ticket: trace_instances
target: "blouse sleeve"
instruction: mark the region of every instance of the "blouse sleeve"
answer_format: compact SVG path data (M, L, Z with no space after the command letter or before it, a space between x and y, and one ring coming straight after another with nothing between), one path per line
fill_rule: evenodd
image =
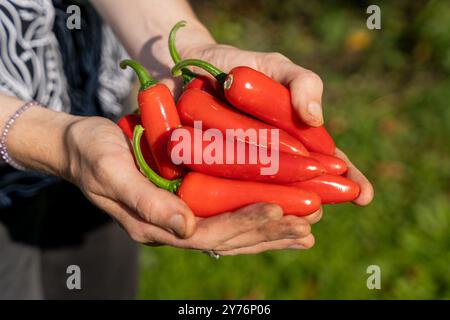
M30 1L11 0L0 2L0 92L17 97L26 101L35 100L56 111L69 111L66 80L62 68L62 64L57 41L52 29L54 17L54 9L50 0Z

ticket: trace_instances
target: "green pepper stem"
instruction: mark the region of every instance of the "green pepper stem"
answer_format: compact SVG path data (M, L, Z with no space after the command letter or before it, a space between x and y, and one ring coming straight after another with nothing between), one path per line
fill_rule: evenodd
M166 190L173 193L176 193L181 184L181 179L168 180L160 176L153 170L150 167L145 160L142 153L140 145L144 129L141 125L136 125L134 129L133 135L133 139L132 144L135 157L141 172L154 184L158 187Z
M197 74L190 70L186 68L183 68L182 71L183 84L186 85L199 76Z
M186 21L180 21L174 25L169 34L169 51L172 59L175 64L181 61L181 58L176 48L175 44L175 40L176 32L181 28L185 26L186 26Z
M140 90L143 91L157 84L157 81L153 79L146 69L140 64L137 62L133 60L128 59L120 62L120 66L123 70L124 69L128 66L132 68L136 73L140 82L141 86Z
M182 69L187 67L190 66L195 66L200 68L206 71L216 78L216 80L223 84L227 75L227 74L222 71L216 67L209 63L198 59L187 59L177 63L172 69L171 71L173 76L181 76L182 74Z
M186 21L180 21L174 25L169 34L168 44L169 46L169 51L172 59L175 64L179 63L181 60L179 53L176 48L175 41L176 34L179 29L185 26L186 26ZM199 75L186 68L181 69L182 74L183 82L185 85L187 84L198 76Z

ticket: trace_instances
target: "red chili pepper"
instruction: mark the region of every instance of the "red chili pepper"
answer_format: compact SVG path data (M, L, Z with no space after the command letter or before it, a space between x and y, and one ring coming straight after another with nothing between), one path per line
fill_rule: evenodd
M294 186L304 190L310 191L318 194L323 204L332 204L352 201L358 197L361 189L357 183L343 176L327 175L323 175L318 177L317 177L310 180L292 183L288 186Z
M202 90L222 99L223 97L223 91L220 83L213 78L203 75L197 74L186 68L181 69L184 86L184 90L192 89L194 88ZM169 38L168 42L169 46L169 51L172 59L175 64L181 61L181 58L176 48L175 44L175 40L176 32L182 27L186 25L186 21L180 21L173 27L169 34Z
M310 157L320 162L321 164L325 169L326 173L333 175L341 175L345 173L348 169L347 165L344 160L341 159L335 156L324 154L312 152L310 152Z
M334 154L335 148L335 144L328 132L323 126L317 127L312 127L305 124L298 116L292 106L290 92L286 87L262 73L249 67L243 66L234 68L227 74L208 63L200 60L193 59L189 59L176 64L172 71L175 76L180 76L182 68L189 66L196 66L204 69L214 76L219 82L223 83L225 98L236 108L276 127L284 130L302 142L308 150L328 154Z
M320 206L320 199L315 193L287 186L248 181L238 181L214 177L199 173L190 172L183 180L177 192L179 196L191 209L197 216L206 217L212 216L221 213L236 210L244 206L259 202L272 203L279 205L286 215L292 215L303 216L308 215L318 210ZM201 188L204 192L198 193Z
M255 151L256 158L253 164L249 162L250 147L247 143L235 140L231 145L227 145L227 140L220 136L215 136L213 142L202 140L203 131L186 126L173 131L173 136L179 131L180 137L179 141L169 141L169 149L172 160L176 163L180 163L186 159L188 163L183 163L185 166L194 171L210 175L215 176L233 179L279 183L285 183L310 179L319 175L325 172L324 168L320 165L318 161L308 157L294 155L282 152L278 154L278 168L273 167L276 173L270 174L262 174L261 168L268 168L272 164L263 163L259 156L259 149L255 146ZM212 143L219 143L222 149L214 150L214 155L211 155L211 160L208 164L203 158L204 152L208 155L212 154ZM189 144L190 154L178 154L185 150L180 147ZM227 152L232 149L232 163L227 163ZM201 144L196 144L195 137L202 139ZM195 163L195 154L200 159L199 163ZM239 157L243 157L244 163L239 163ZM182 142L185 137L190 140L185 143ZM177 148L179 143L184 144ZM182 135L185 133L190 136Z
M318 210L320 206L320 199L315 193L284 185L271 184L267 184L259 182L231 180L209 176L201 173L193 172L188 173L183 179L169 180L163 178L158 175L148 166L143 157L140 148L140 141L144 128L138 125L135 129L133 140L133 147L138 164L144 175L153 183L157 186L176 194L189 206L196 216L203 217L209 217L222 213L235 210L247 205L260 202L273 203L279 205L283 210L284 214L303 216L310 214Z
M129 114L122 117L117 123L127 137L132 141L134 129L136 125L141 124L140 116L136 114ZM142 153L146 161L153 170L157 171L157 167L149 146L146 140L145 135L141 142L141 147Z
M140 117L139 115L135 114L129 114L122 117L118 120L117 124L122 130L127 137L131 140L133 136L134 129L137 124L141 124Z
M220 85L217 81L207 76L201 75L196 75L193 79L188 82L184 87L184 90L193 89L199 89L217 97L218 97L222 98L223 96Z
M173 179L181 176L183 172L182 167L174 165L170 160L167 154L167 143L173 130L181 125L172 94L166 85L159 83L152 78L144 67L132 60L125 60L120 63L121 68L131 67L136 73L139 79L141 86L138 97L138 102L141 115L141 120L143 125L146 129L145 134L160 174L167 179Z
M178 100L177 105L181 121L183 125L193 126L195 120L200 120L205 129L216 128L225 134L227 129L244 129L242 130L253 129L258 130L265 129L268 133L268 137L270 137L270 130L275 128L262 122L241 113L230 107L224 102L206 92L196 89L191 89L185 91ZM258 145L264 147L268 147L272 150L277 150L297 155L309 156L309 152L305 148L302 143L279 128L279 145L275 145L268 138L266 143L258 140ZM247 136L246 143L249 140Z

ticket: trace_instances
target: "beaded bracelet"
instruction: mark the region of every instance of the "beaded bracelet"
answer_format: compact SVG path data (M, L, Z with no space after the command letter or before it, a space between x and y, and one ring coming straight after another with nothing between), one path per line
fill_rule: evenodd
M7 143L7 137L13 123L27 110L31 107L41 105L35 101L29 101L22 106L18 109L16 111L9 119L6 123L1 135L0 142L0 154L3 161L18 170L25 171L26 168L19 164L11 158L8 152L7 146L6 141Z

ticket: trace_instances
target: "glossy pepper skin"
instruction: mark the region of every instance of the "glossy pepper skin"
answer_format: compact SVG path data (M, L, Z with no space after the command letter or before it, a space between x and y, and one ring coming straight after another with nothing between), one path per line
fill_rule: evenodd
M226 98L233 106L262 120L275 126L283 129L298 139L305 145L308 150L332 155L335 151L335 144L328 132L323 126L317 127L311 127L302 122L296 113L292 105L290 92L287 88L264 74L249 67L236 67L228 74L224 84L224 93Z
M214 177L200 173L194 172L190 172L184 178L177 192L178 196L186 203L196 216L203 217L209 217L222 213L236 210L244 206L260 202L271 203L278 204L286 215L306 216L316 211L320 208L320 199L315 193L287 186L248 181L239 181Z
M303 216L308 215L318 210L320 206L320 199L315 193L284 185L268 184L257 182L232 180L214 177L196 172L190 172L184 178L172 180L165 179L156 174L148 165L143 158L140 148L140 140L144 129L138 125L135 129L133 140L133 149L139 166L142 173L153 183L157 186L176 194L189 206L196 216L203 217L210 217L222 213L235 210L247 205L260 202L273 203L279 205L283 210L284 214Z
M357 183L343 176L329 175L323 175L306 181L296 182L288 185L297 187L303 190L314 192L320 197L323 204L333 204L351 201L355 200L360 195L360 188Z
M131 141L133 137L133 133L136 126L141 124L140 116L136 114L128 114L119 119L117 123L124 133ZM149 146L145 138L145 136L141 141L141 147L142 153L146 161L153 170L158 171L157 167Z
M193 126L195 121L201 120L204 129L216 128L225 134L226 129L256 129L258 133L260 129L265 129L268 133L268 137L270 137L270 130L275 128L262 122L243 114L232 108L224 102L206 92L196 89L191 89L185 91L178 100L177 105L182 125ZM261 141L256 145L296 155L309 156L309 152L305 148L302 143L282 130L278 129L279 133L279 145L274 144L268 139L267 144Z
M185 166L194 171L214 176L240 180L246 180L277 183L285 183L310 179L324 173L324 169L319 162L309 157L297 156L285 153L279 153L278 164L278 169L276 173L270 175L262 174L261 168L266 168L270 166L269 164L263 164L258 156L256 163L254 164L249 163L249 159L250 149L248 144L238 141L234 141L233 145L228 147L226 138L222 138L221 144L224 148L215 154L215 159L220 158L220 163L206 163L202 158L205 151L212 142L205 141L196 149L194 138L195 136L200 137L204 133L200 130L185 126L175 130L174 134L179 130L189 134L190 152L188 156L184 154L180 155L176 147L183 139L169 142L169 150L172 160L177 163L181 162L188 157L189 163L184 163ZM233 150L233 160L232 164L226 164L227 154L227 150ZM245 163L241 164L238 163L238 155L245 155ZM199 158L203 160L201 163L195 163L195 152L198 152ZM222 136L213 138L215 143L216 141ZM243 148L239 149L238 145Z
M347 165L344 160L341 159L335 156L324 154L312 152L310 152L310 157L320 162L321 164L325 169L326 173L333 175L341 175L347 172L348 168Z
M136 125L141 123L139 115L133 114L127 114L129 115L125 115L118 120L117 124L121 129L126 136L130 139L132 139L134 129Z
M223 81L224 95L228 102L241 111L249 114L267 123L284 130L288 133L302 142L306 148L310 151L333 155L335 152L335 145L333 140L327 131L323 126L317 127L307 126L298 116L292 106L290 92L286 87L262 73L249 67L243 66L233 68L227 75L215 67L203 61L194 59L189 59L180 62L171 70L175 76L180 75L181 69L190 66L196 66L204 69L212 74L219 81Z
M190 89L198 89L203 91L216 97L222 98L223 96L222 90L220 84L214 79L207 76L201 75L195 75L195 77L188 81L184 86L184 91L186 91Z
M184 86L184 90L195 89L199 89L204 91L216 97L223 98L223 92L221 84L213 78L208 76L202 75L197 74L186 68L182 69L182 75ZM179 21L171 30L169 34L168 44L169 46L169 51L172 59L175 64L181 61L181 58L176 48L175 43L176 34L178 30L186 25L186 21Z
M170 91L166 85L154 81L148 73L146 69L136 62L132 60L123 60L120 65L122 68L131 67L137 73L141 86L138 96L138 102L142 124L146 128L145 135L156 163L159 172L164 178L173 179L181 176L183 173L182 167L174 165L170 160L167 154L167 145L171 132L181 124L173 97Z

